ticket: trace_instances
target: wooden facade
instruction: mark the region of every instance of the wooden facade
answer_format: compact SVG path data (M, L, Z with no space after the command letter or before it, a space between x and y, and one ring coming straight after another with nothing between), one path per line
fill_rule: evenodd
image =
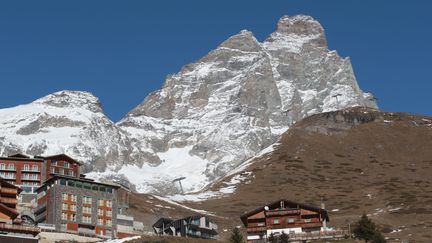
M249 212L241 216L241 219L247 230L248 236L248 242L259 242L266 238L272 233L276 235L280 234L283 232L287 234L297 234L311 232L319 232L325 230L326 222L329 221L327 211L321 208L294 202L287 200L280 200Z

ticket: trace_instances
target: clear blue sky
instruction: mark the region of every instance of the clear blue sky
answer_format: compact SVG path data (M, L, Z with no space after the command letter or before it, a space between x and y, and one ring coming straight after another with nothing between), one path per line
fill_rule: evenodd
M282 15L309 14L319 20L325 28L330 48L335 49L343 56L350 56L360 85L363 90L373 92L379 99L379 105L382 109L392 111L404 111L432 115L431 89L432 19L432 1L400 0L264 0L260 1L246 0L170 0L111 1L107 0L41 1L9 1L0 1L0 109L28 102L56 91L68 89L89 91L100 98L107 116L116 121L141 102L148 93L161 87L166 75L177 72L182 66L200 58L227 38L243 29L251 30L259 40L265 39L275 28L276 22Z

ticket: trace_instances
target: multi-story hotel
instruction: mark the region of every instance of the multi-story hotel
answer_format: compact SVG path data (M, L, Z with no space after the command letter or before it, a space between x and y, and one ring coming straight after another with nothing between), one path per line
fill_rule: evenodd
M17 186L21 188L25 192L29 193L33 192L35 188L39 187L42 183L46 175L43 173L44 160L39 158L31 158L28 156L20 154L16 154L8 157L0 157L0 177L8 182Z
M43 157L41 156L35 156L34 158L21 154L16 154L6 157L0 157L0 177L13 184L21 188L24 194L35 194L35 189L39 187L54 174L65 175L73 177L79 177L80 173L80 166L83 164L63 154Z
M35 210L36 222L53 226L56 231L72 233L90 236L97 236L109 238L116 237L118 203L116 190L120 187L116 185L97 182L89 179L80 178L61 175L54 175L44 183L38 190L37 202L38 206Z
M12 184L1 178L0 179L0 235L6 235L10 233L15 234L26 235L30 235L35 236L40 232L38 228L34 227L21 225L21 221L16 222L15 220L19 215L17 208L17 197L21 190L20 188ZM9 242L20 242L20 240L15 238L9 238ZM0 242L7 242L7 239L0 238Z

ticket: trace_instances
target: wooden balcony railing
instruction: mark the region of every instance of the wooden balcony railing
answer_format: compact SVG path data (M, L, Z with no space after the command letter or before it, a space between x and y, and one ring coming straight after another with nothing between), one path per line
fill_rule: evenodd
M40 233L40 229L38 227L34 227L28 226L18 225L10 224L0 223L0 231L6 232L23 233L29 233L33 235L36 235Z
M267 231L267 227L249 227L251 228L247 228L247 232L263 232Z
M0 201L1 203L10 204L17 204L17 199L13 198L8 198L2 197L1 199L0 197Z
M16 195L17 193L17 189L9 188L2 187L0 190L2 194L7 194Z
M265 212L267 216L274 216L289 215L293 215L300 214L300 209L285 209L287 210L283 210L267 211Z

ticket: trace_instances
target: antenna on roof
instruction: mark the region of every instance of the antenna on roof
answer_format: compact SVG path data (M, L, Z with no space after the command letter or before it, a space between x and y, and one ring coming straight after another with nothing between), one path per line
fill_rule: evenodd
M177 178L172 181L173 183L178 182L179 182L180 190L181 188L181 193L184 194L184 191L182 186L181 181L182 180L186 179L186 177L181 177Z
M339 108L339 104L338 97L343 95L339 93L332 96L332 97L336 99L337 107L338 110Z

